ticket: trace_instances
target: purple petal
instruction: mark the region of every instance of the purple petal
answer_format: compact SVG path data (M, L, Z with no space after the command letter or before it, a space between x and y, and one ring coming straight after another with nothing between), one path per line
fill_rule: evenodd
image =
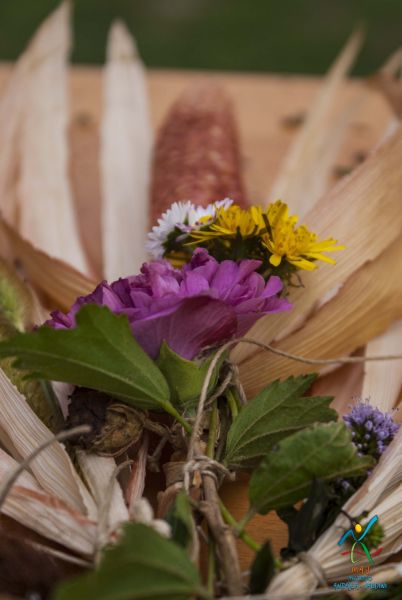
M190 360L194 358L204 347L216 344L220 344L234 336L236 329L236 315L231 307L220 301L205 297L200 297L184 300L176 312L169 316L159 317L133 323L132 326L134 335L139 343L152 358L157 358L163 340L179 355Z
M262 295L265 297L273 296L277 294L282 291L283 287L283 284L281 279L277 276L271 276L268 280L264 291Z

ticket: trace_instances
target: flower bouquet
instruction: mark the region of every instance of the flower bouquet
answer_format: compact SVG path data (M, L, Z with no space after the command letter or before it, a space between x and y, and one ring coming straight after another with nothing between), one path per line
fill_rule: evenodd
M402 383L401 350L401 246L402 134L396 121L401 88L394 75L402 63L398 52L369 83L382 90L396 116L369 156L338 184L330 186L332 170L350 123L371 93L363 81L338 103L344 80L361 43L361 32L354 33L331 69L303 122L265 206L247 200L234 108L224 89L213 83L194 84L174 102L153 142L144 70L131 36L120 22L112 26L103 81L103 105L100 125L84 115L69 124L68 99L69 6L65 3L43 24L14 68L0 98L1 193L0 332L0 590L20 597L69 599L302 598L323 594L399 597L402 570L397 557L402 545L402 439L396 410Z

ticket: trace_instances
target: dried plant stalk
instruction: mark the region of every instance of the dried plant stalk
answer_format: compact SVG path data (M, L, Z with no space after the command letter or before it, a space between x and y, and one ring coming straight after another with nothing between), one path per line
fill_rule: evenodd
M400 264L402 260L402 236L375 261L368 264L351 276L337 295L325 304L307 320L304 326L277 344L278 349L310 358L331 358L348 354L388 328L394 319L402 318L402 279L398 277L390 277L388 269L390 264ZM242 383L248 393L252 395L272 380L317 370L317 366L299 363L265 352L257 352L239 366Z
M199 205L205 206L214 201L229 197L241 205L245 204L245 199L241 174L237 132L231 102L223 89L214 83L209 82L190 86L175 103L167 116L156 141L151 194L151 218L153 223L175 201L185 201L190 200Z
M130 275L138 270L146 258L145 243L148 224L149 189L152 142L152 134L149 116L149 104L144 69L133 40L123 23L115 22L111 28L108 45L108 57L104 81L104 114L102 126L101 148L102 174L102 229L104 274L107 279L111 280Z
M35 247L25 239L12 227L0 218L0 233L8 238L13 257L21 263L30 282L58 307L65 310L69 309L78 296L85 295L91 292L96 285L94 281L81 273L62 260L54 258Z
M333 267L319 267L319 274L312 272L302 273L304 288L292 290L291 298L298 310L278 315L274 319L267 317L260 319L248 336L267 343L278 337L285 337L296 328L301 326L307 317L325 296L338 290L341 285L367 261L373 261L399 236L402 229L402 212L400 206L400 201L402 190L402 171L400 167L400 158L402 154L402 131L399 130L389 139L347 178L343 180L324 198L320 200L306 217L304 222L322 238L333 236L347 245L347 249L337 255L337 265ZM243 345L238 347L233 354L235 361L241 364L251 355L256 359L261 353ZM344 334L342 322L334 336ZM256 362L252 359L247 363L254 368ZM263 377L265 373L259 372L257 379ZM259 360L260 368L266 363ZM389 265L380 277L384 277Z
M289 205L293 213L303 216L320 198L327 188L331 170L345 132L350 120L361 100L361 93L357 93L339 113L333 111L340 90L345 81L345 77L354 62L363 40L362 30L358 30L353 33L324 80L319 92L312 104L305 122L290 150L272 188L268 201L280 198L284 199Z

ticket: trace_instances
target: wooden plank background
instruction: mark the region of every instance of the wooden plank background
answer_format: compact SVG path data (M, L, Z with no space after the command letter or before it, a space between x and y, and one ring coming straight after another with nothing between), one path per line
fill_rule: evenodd
M239 126L243 167L248 195L256 204L275 199L269 197L269 190L283 158L297 131L297 127L290 127L288 122L305 113L320 85L319 78L294 76L185 72L173 71L150 71L148 75L152 121L156 130L163 119L170 105L187 85L202 78L211 78L222 83L232 97ZM80 222L82 239L91 256L95 269L100 273L100 238L99 207L100 197L99 174L99 125L102 114L102 78L100 69L85 67L73 67L70 78L71 96L70 158L72 179ZM391 117L387 104L377 92L367 89L366 98L348 131L337 161L340 170L347 170L364 157L381 138ZM255 539L262 542L271 537L276 552L286 543L285 528L275 516L255 517L248 529ZM244 513L247 506L245 479L241 476L237 482L226 484L223 490L223 499L237 519ZM361 82L349 81L339 96L339 103L343 103ZM0 91L10 72L10 66L3 64L0 68ZM242 543L240 547L242 563L245 567L252 553Z

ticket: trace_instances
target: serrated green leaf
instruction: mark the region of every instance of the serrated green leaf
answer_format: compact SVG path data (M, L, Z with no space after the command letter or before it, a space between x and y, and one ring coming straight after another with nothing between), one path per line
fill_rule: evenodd
M201 584L199 573L182 548L172 541L162 537L151 528L141 524L130 524L125 527L124 536L118 544L106 551L98 570L61 584L53 596L53 600L163 600L187 600L192 597L211 598Z
M323 423L336 420L338 415L335 410L329 408L332 397L301 397L309 389L316 378L315 374L295 377L291 377L283 381L276 380L264 389L244 407L234 421L228 433L226 449L225 462L232 467L248 467L257 465L259 460L269 452L276 443L299 430L318 422Z
M358 456L356 447L351 440L351 434L343 422L339 422L320 425L316 425L309 429L305 429L290 436L281 441L276 449L272 450L263 460L251 477L249 489L249 497L252 507L261 514L287 507L307 497L312 482L314 478L328 481L339 477L346 478L366 472L368 468L374 464L374 460L367 456L363 457Z
M169 389L165 379L155 364L142 349L132 335L127 317L114 315L107 307L93 305L85 305L76 316L76 327L72 329L54 329L45 325L35 332L20 334L0 343L0 357L8 357L12 356L17 358L13 366L30 371L32 375L42 379L61 381L95 389L142 409L162 408L171 413L175 411L169 400Z
M210 358L198 364L194 361L187 360L177 354L164 342L161 347L160 353L156 363L165 377L170 389L171 395L171 400L174 405L186 408L192 408L198 404L201 391L210 363L212 359ZM209 386L209 393L212 393L217 381L222 360L215 370Z

